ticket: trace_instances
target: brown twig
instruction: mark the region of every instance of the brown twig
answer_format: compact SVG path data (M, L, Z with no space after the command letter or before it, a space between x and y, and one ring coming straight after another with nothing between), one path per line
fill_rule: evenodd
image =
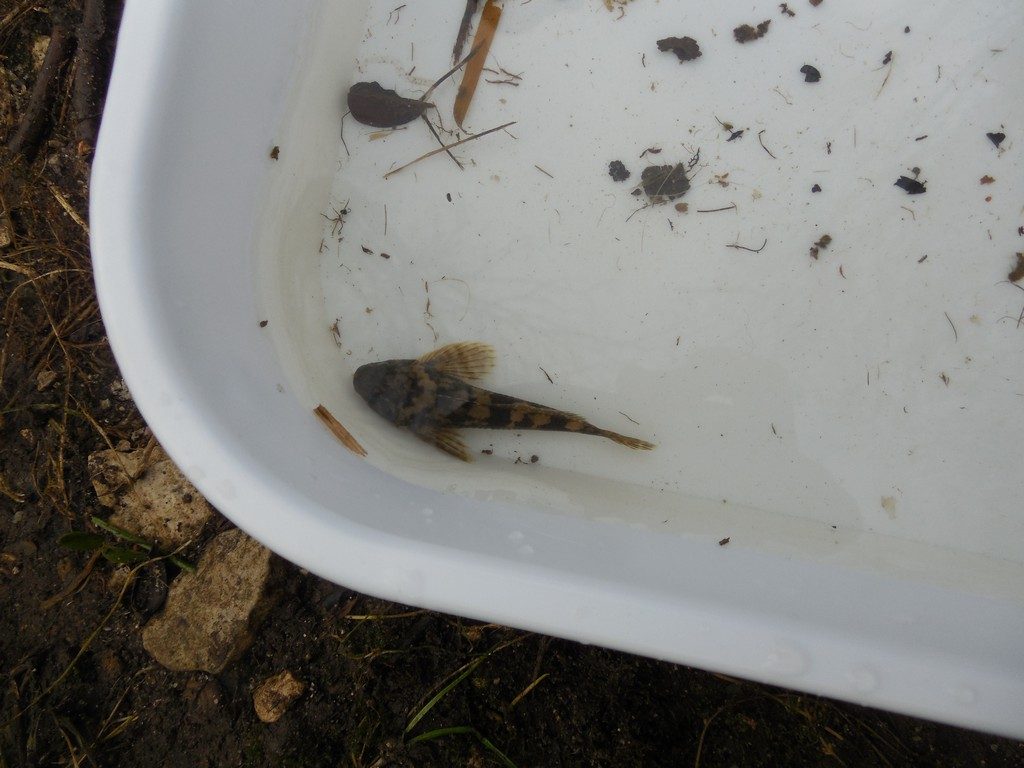
M555 178L553 175L538 165L535 164L534 167L539 171L552 179Z
M493 0L488 0L484 7L475 35L473 52L471 57L479 52L478 56L466 67L457 92L454 108L454 117L458 127L462 127L478 83L487 54L493 41L494 35L501 16L502 7Z
M434 82L420 98L419 101L424 102L428 99L435 89L462 67L472 60L481 49L483 44L477 44L463 59L459 61L448 71Z
M733 203L728 206L719 208L711 209L697 209L696 212L699 213L707 213L720 212L730 210L737 209L736 203Z
M80 142L84 143L80 154L84 154L95 147L102 107L105 85L108 79L102 44L106 26L104 0L85 0L82 21L77 30L78 46L72 96L72 104L76 118L77 134Z
M951 327L953 331L954 335L954 341L957 342L958 340L958 334L955 326L953 322L948 313L949 312L944 312L945 316Z
M479 0L467 0L466 6L464 12L453 49L453 62L458 61L467 39L472 18L479 4Z
M884 79L875 97L877 99L887 84L892 73L893 65L893 58L890 54L889 61L887 62L888 66L888 70Z
M432 134L443 148L444 146L444 142L434 127L425 114L421 116ZM464 167L460 161L452 154L450 150L445 150L447 154L460 169L464 171Z
M18 128L8 143L7 148L12 155L22 154L27 157L33 155L42 139L53 96L63 68L74 48L74 38L67 28L57 24L52 30L50 40L43 62L33 86L27 107Z
M344 119L351 113L347 110L342 116L340 123L340 127L339 136L345 150L347 157L350 157L349 149L343 135Z
M365 457L367 453L366 451L343 425L321 404L314 409L314 413L321 421L339 440L344 446L357 455Z
M762 137L766 130L767 129L763 129L758 132L758 139L760 144L767 154L768 153L773 159L777 159L776 157L765 145Z
M737 243L725 245L727 247L735 249L742 250L754 253L759 253L764 250L768 242L766 237L764 242L760 248L755 249L744 246Z
M634 419L624 412L620 411L618 413L623 416L631 422L636 425L639 426L639 422Z
M403 165L384 174L383 178L386 179L395 174L425 159L463 144L503 129L514 124L517 121L512 121L500 126L469 136L457 141L426 153Z
M31 9L35 5L37 4L38 0L22 0L22 2L15 7L4 16L0 21L0 32L2 32L9 26L15 22L19 16Z

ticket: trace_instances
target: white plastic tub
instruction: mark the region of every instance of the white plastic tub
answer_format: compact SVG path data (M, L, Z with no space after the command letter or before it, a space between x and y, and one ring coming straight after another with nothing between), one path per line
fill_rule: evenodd
M390 23L381 3L299 0L286 3L129 0L92 181L91 215L97 288L111 343L138 405L169 453L218 508L275 551L329 579L380 596L1018 737L1024 736L1024 537L1020 437L1024 432L1024 331L1015 326L1023 294L1004 281L1021 223L1024 7L1017 3L861 3L857 9L799 6L796 18L781 17L774 1L741 11L636 1L619 21L599 3L508 5L491 54L525 79L519 88L482 84L469 121L476 131L516 118L515 139L497 134L465 147L463 173L441 155L384 182L383 171L432 147L422 123L379 142L346 119L347 159L337 137L343 92L357 79L377 79L412 96L420 86L406 66L429 78L445 71L460 10L458 0L408 6ZM494 445L495 455L464 467L385 424L358 400L348 384L356 364L429 350L436 343L481 338L499 348L493 387L586 414L605 426L656 440L659 450L644 455L578 436L475 434L473 448ZM683 145L701 148L705 165L687 198L691 212L652 208L625 222L637 201L604 173L609 159L623 159L638 177L643 147L660 146L667 161L685 160ZM344 450L311 414L323 401L369 451L366 461ZM696 36L705 56L683 65L654 48L657 37ZM928 194L910 198L889 185L916 164L929 184ZM729 30L771 17L768 37L739 47ZM332 240L323 215L351 201L343 242ZM797 71L806 62L820 67L822 83L804 85ZM834 243L813 262L807 248L826 231ZM999 151L983 136L1002 124L1008 137ZM715 116L747 132L727 143ZM424 315L422 281L434 286L434 312ZM448 125L454 85L437 93ZM526 470L511 459L537 451L542 461ZM755 247L770 243L759 255L723 247L733 241ZM344 314L341 347L327 328ZM734 202L739 212L696 213Z

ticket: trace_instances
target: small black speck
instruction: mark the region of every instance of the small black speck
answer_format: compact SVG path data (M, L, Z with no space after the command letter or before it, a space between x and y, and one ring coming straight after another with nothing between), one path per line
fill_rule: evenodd
M366 254L373 255L374 251L364 245L360 247L362 248L362 252Z
M820 71L816 67L806 64L801 67L800 71L805 77L805 82L810 83L816 83L820 81L821 77Z
M263 320L259 322L259 327L263 328L267 326L269 322L268 320Z
M998 148L1005 139L1005 133L999 132L989 132L985 134L989 140Z
M530 462L533 463L537 463L539 460L539 456L537 455L531 455Z
M452 198L451 193L447 193L446 196L447 201L451 203L452 202Z
M822 191L822 189L819 184L814 184L811 189L812 194L813 193L817 193Z
M192 494L187 493L182 496L182 502L186 504L191 504L193 500Z
M391 258L390 254L381 251L380 256L385 259L389 259Z
M274 146L270 153L270 159L274 160L278 160L279 156L280 150L279 146Z
M492 455L494 451L492 450L494 449L485 449L481 450L481 453L485 455Z
M746 129L741 129L732 132L730 136L726 141L729 142L738 139L742 137Z
M719 546L724 546L730 543L731 539L731 537L726 537L718 541Z
M883 65L887 65L891 62L893 53L890 49L884 56L882 62Z
M904 32L905 34L909 34L911 30L910 26L905 26Z

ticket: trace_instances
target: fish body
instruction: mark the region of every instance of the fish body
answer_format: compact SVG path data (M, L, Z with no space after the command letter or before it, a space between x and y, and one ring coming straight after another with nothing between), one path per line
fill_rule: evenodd
M397 426L406 428L425 441L464 461L471 460L458 431L464 428L562 431L604 437L631 448L648 450L654 447L651 443L599 428L575 414L488 390L470 383L485 376L493 366L494 354L490 346L479 343L458 343L441 347L417 359L398 359L363 365L354 373L353 384L357 392L374 411Z

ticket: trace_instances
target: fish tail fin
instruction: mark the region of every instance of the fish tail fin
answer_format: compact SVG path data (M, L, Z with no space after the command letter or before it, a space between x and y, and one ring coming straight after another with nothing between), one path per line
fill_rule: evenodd
M652 450L656 447L653 443L637 438L627 436L608 430L599 430L598 434L619 444L635 450Z

